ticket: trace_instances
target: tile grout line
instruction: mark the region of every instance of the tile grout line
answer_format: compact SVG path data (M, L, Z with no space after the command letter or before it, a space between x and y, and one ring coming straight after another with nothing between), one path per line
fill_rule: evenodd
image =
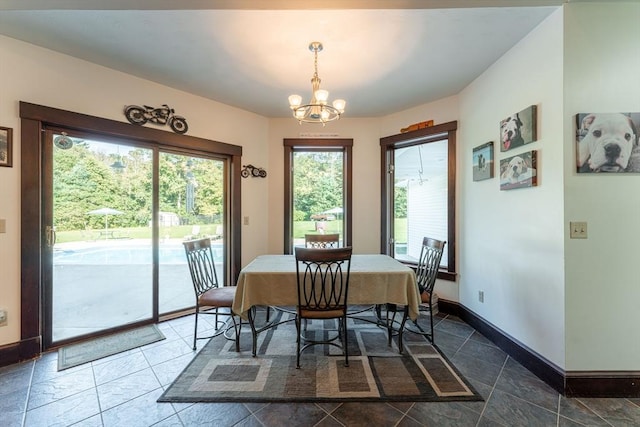
M509 356L507 356L504 361L500 371L496 379L486 400L477 423L476 426L477 427L480 425L480 422L483 418L487 407L496 387L496 385L506 366L508 359L509 361Z
M29 383L26 396L25 399L25 403L24 410L22 416L22 426L25 427L26 425L26 418L28 407L29 400L31 393L32 383L34 378L35 372L36 361L35 359L32 363L31 371L30 376Z

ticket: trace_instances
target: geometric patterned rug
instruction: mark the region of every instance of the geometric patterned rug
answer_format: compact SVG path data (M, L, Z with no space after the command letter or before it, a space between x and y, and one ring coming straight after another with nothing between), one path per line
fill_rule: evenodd
M336 402L355 401L359 402L424 401L435 402L442 401L483 400L480 396L438 349L421 337L407 333L404 340L404 354L399 354L395 341L389 348L386 330L368 322L350 318L348 322L349 367L345 367L341 350L329 345L316 345L305 350L301 356L301 369L296 369L295 323L291 321L258 334L258 355L252 358L250 327L244 323L241 335L241 352L235 352L235 343L220 336L211 339L158 400L158 402ZM308 322L307 333L323 338L331 326L335 331L335 320ZM293 319L292 314L279 312L277 321Z

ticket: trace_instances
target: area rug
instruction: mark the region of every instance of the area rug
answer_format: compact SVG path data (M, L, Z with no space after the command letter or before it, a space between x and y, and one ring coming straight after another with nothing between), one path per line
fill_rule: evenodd
M301 357L301 369L296 369L295 322L289 321L258 335L258 357L252 357L250 328L246 325L241 336L241 352L236 353L234 343L222 337L212 338L163 394L157 402L278 402L377 401L430 401L483 400L479 395L437 348L422 338L406 340L404 354L400 355L395 344L388 346L386 330L366 321L349 319L349 366L345 367L341 350L331 346L314 346L304 351ZM307 333L320 337L328 333L324 328L335 327L332 320L308 322ZM278 320L292 320L290 314L280 312Z
M166 339L156 325L148 325L143 327L124 332L102 337L85 342L61 347L58 352L58 371L66 369L103 358L109 356L155 342Z

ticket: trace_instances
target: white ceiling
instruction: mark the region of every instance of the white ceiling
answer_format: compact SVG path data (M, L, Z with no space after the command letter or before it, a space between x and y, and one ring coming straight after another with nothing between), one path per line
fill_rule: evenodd
M306 102L310 97L314 55L307 48L311 41L320 41L325 45L318 58L318 73L332 100L338 97L347 100L346 117L376 117L386 115L458 93L562 4L564 0L354 0L335 0L295 2L295 8L304 3L305 10L295 9L290 0L146 0L0 0L0 34L31 43L268 117L288 117L287 95L298 93ZM140 105L145 100L126 100Z

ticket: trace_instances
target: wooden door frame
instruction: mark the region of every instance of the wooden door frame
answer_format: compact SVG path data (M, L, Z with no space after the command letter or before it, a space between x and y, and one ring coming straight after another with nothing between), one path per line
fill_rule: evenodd
M228 276L231 283L235 283L241 268L241 178L240 174L241 166L242 147L221 142L154 129L25 102L21 101L19 106L21 121L21 333L21 339L17 347L12 352L18 360L30 359L40 355L43 349L42 332L43 298L42 267L42 245L46 238L42 225L43 197L41 186L43 180L42 149L44 142L44 130L48 127L62 127L114 138L125 139L157 145L164 148L187 149L196 152L221 154L229 158L230 176L228 200L229 216L228 244L229 264Z

